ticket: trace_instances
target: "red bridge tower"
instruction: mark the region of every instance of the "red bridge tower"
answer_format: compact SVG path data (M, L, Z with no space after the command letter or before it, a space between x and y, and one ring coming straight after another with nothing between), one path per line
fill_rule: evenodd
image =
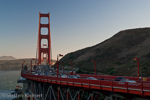
M43 57L40 55L46 54L46 57L44 57L49 64L51 64L51 43L50 28L50 13L46 14L43 14L39 13L39 23L38 38L38 44L37 42L38 46L37 44L38 54L38 64L41 64L42 60L43 62ZM43 39L47 39L48 43L47 42L47 47L46 48L42 48L41 44L42 46L41 41ZM41 17L47 17L48 19L48 24L45 24L41 23ZM41 28L47 28L48 30L48 34L46 35L42 35L41 32Z

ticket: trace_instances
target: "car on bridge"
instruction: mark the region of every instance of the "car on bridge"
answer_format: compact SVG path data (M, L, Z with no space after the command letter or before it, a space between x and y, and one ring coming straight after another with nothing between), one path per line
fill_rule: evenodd
M113 80L115 81L119 81L126 80L126 78L124 77L118 77Z
M119 81L121 82L125 82L132 83L136 83L136 81L127 79Z
M68 78L77 78L77 77L73 75L69 75Z
M61 78L67 78L68 76L64 74L63 75L62 73Z
M89 77L85 79L93 80L97 80L97 79L93 77Z
M75 75L76 78L77 76L77 78L81 76L79 75Z

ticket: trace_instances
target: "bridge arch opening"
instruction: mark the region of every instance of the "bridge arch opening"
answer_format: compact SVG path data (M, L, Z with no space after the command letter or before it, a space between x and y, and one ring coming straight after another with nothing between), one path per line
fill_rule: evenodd
M48 35L48 28L41 28L41 35Z
M48 40L46 39L42 39L41 42L41 48L47 48L48 46Z
M40 21L41 19L41 22L39 23L44 24L48 24L49 20L48 21L48 17L41 17Z

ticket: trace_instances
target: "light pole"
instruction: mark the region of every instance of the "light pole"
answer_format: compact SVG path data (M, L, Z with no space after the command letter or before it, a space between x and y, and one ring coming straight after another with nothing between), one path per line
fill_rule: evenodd
M137 60L137 67L138 73L138 77L139 79L139 74L140 76L139 71L139 58L134 58L134 60Z
M57 76L58 78L59 69L59 65L58 61L60 56L62 57L64 55L58 54L57 57Z
M73 66L72 62L69 62L70 65L71 63L71 70L73 74Z
M31 59L31 73L32 71L32 60L36 60L34 59L35 58Z
M91 61L94 63L95 71L95 76L96 74L96 61L94 60Z
M23 69L23 64L27 61L23 61L22 64L22 71Z
M64 73L64 64L62 62L61 64L63 67L63 75Z

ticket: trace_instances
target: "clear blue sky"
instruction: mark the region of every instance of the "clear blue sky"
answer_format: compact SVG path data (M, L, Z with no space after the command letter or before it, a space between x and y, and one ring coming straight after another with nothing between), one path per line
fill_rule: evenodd
M145 27L150 27L150 0L0 0L0 56L6 55L7 56L13 56L17 58L28 58L35 57L36 53L37 38L38 34L39 12L46 13L50 12L51 20L52 56L55 60L58 53L60 53L64 55L70 52L76 51L76 50L95 45L109 38L118 32L122 30L134 28ZM43 24L47 19L42 19Z

